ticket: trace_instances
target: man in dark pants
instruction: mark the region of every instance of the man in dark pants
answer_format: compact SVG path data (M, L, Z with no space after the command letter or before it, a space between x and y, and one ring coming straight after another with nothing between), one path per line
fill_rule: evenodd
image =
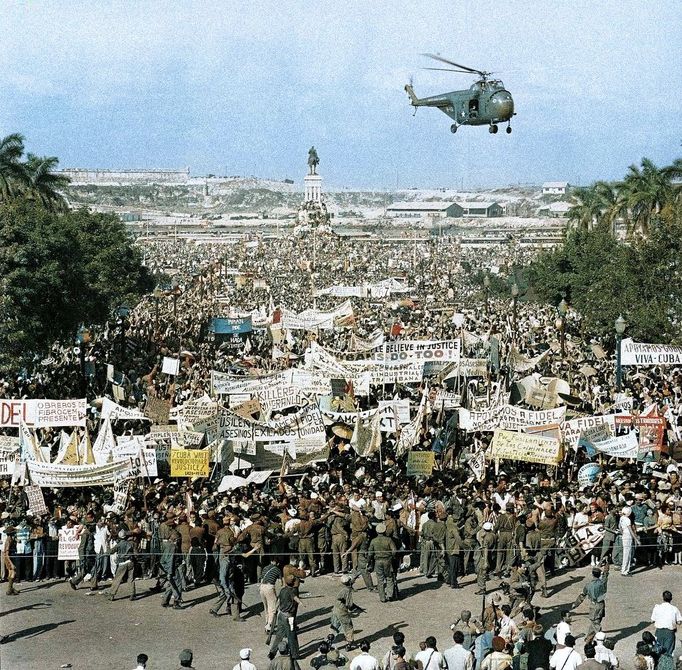
M460 567L460 556L462 539L461 538L457 522L453 514L450 514L446 521L445 548L445 552L448 563L448 583L450 587L454 589L459 588L457 578Z
M679 609L672 604L672 594L668 589L662 593L663 603L658 604L653 608L651 619L655 627L655 633L657 641L662 653L673 656L676 643L676 634L677 626L682 623L682 616Z
M296 581L292 574L285 578L285 585L281 590L278 596L278 609L275 622L275 629L268 656L270 660L274 659L278 648L281 642L286 639L289 648L291 660L298 659L299 651L295 620L298 606L302 604L296 593L294 585Z
M583 589L581 593L573 604L572 609L577 608L586 597L590 602L589 618L590 622L585 640L586 643L592 641L596 633L601 630L601 623L605 615L605 599L608 583L609 569L610 565L606 564L603 571L598 568L592 568L592 579Z
M120 530L118 536L118 543L111 549L111 553L117 554L118 558L116 573L112 583L109 599L113 602L119 588L123 581L130 581L132 589L130 597L131 601L135 600L136 595L135 590L135 545L127 539L128 533L124 530Z
M369 564L374 566L374 570L377 576L377 586L379 593L379 598L382 603L387 601L387 595L392 598L396 591L395 576L393 570L393 559L397 551L393 540L385 536L386 526L382 523L377 525L376 529L377 535L370 543L368 551L368 556Z

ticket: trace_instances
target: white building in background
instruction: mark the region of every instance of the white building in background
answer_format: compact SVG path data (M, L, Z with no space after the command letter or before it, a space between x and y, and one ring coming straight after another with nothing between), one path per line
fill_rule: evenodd
M569 187L569 182L547 182L543 183L542 188L542 195L566 195Z
M542 206L537 210L538 216L545 216L551 218L567 218L570 210L574 205L572 203L564 201L558 201Z
M190 178L190 169L180 170L151 169L143 170L120 170L77 168L66 168L56 173L69 177L72 184L88 184L121 185L161 183L166 184L187 184Z
M435 218L458 217L462 216L462 209L457 203L451 202L405 202L401 203L393 203L386 208L386 215L393 218L410 218L414 219L425 218Z

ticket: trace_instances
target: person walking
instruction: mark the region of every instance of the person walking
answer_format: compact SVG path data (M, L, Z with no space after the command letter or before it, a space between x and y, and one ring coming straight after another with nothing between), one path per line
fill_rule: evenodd
M585 640L587 642L591 641L597 632L601 631L601 623L605 615L605 599L607 591L609 571L610 566L606 564L603 570L596 568L592 568L592 579L583 589L581 593L572 605L572 609L576 609L581 604L586 597L590 602L589 619L590 623Z
M393 540L385 536L386 528L385 524L381 523L376 526L377 537L373 538L369 545L368 554L369 563L374 565L374 570L377 577L377 585L380 602L388 602L386 601L395 597L396 589L395 576L393 570L393 561L397 550Z
M118 556L116 573L114 577L109 595L109 600L113 602L119 588L123 581L130 581L132 590L129 600L134 601L136 597L135 584L135 546L132 542L128 540L128 534L124 529L118 532L118 542L110 551Z
M276 583L282 579L282 573L277 562L277 558L273 556L270 561L269 565L263 569L259 590L264 609L264 613L266 621L265 628L266 633L270 631L274 620L277 604Z
M349 575L344 575L341 579L342 588L337 595L331 615L330 625L334 636L339 633L343 634L347 643L346 649L351 650L357 647L354 641L354 630L352 618L352 613L356 608L353 601L353 578Z
M5 539L2 548L2 562L8 583L6 595L11 596L20 594L14 587L14 582L16 578L16 569L11 557L16 554L16 528L12 526L7 526L4 531Z
M677 625L682 624L682 615L677 607L672 604L672 594L668 589L662 593L663 602L654 606L651 616L651 622L653 622L655 630L655 636L662 653L672 656L675 650Z

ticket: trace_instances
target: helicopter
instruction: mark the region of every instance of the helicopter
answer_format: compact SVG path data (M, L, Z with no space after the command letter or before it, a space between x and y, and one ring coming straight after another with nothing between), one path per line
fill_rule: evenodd
M488 124L490 133L494 134L498 132L498 123L507 122L506 134L513 132L510 123L511 117L515 115L513 98L500 80L490 78L492 73L470 68L456 63L434 54L422 54L425 56L454 67L448 68L433 67L423 69L455 72L465 74L476 74L481 77L470 88L418 99L411 84L406 85L405 89L416 112L416 107L437 107L456 122L449 128L454 134L461 125L479 126Z

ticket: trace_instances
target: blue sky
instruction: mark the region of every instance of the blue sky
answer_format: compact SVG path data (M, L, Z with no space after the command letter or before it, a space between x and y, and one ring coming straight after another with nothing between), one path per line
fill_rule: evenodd
M311 143L321 156L320 171L330 185L372 188L403 187L490 186L563 179L576 183L622 176L628 165L646 156L663 166L682 154L682 2L658 0L507 0L386 1L382 0L240 1L23 1L3 0L0 6L0 93L0 133L23 132L30 150L59 157L63 167L191 167L192 173L247 174L300 180ZM452 136L447 116L433 109L420 109L414 119L403 88L412 74L417 94L428 95L467 87L473 81L465 75L423 71L423 52L437 52L467 66L496 71L514 96L517 112L512 135L490 135L485 128L465 127Z

